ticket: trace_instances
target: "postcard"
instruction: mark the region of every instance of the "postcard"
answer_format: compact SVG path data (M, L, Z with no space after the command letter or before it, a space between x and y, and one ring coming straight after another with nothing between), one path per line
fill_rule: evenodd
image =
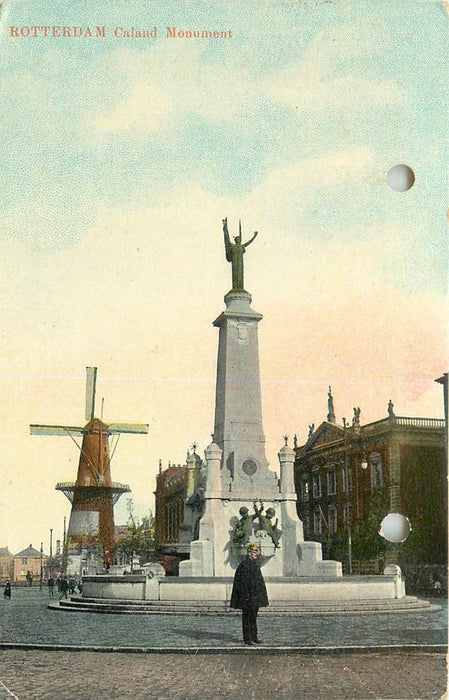
M75 483L80 456L76 433L31 435L29 425L82 427L85 423L86 367L97 367L95 416L107 424L148 425L148 431L118 430L111 444L111 481L128 486L115 505L115 525L127 524L130 498L136 519L153 514L158 471L186 463L186 453L203 456L214 432L218 329L212 324L225 309L224 297L235 284L223 239L224 219L231 240L251 241L244 255L244 289L252 296L251 307L263 316L258 325L261 401L268 468L279 474L278 451L285 445L303 445L329 416L329 391L336 425L371 424L388 418L390 403L396 416L444 419L443 388L435 381L447 371L447 190L447 45L449 2L369 2L365 0L227 0L59 2L7 0L0 7L2 86L1 168L2 307L0 544L14 555L30 546L46 555L62 546L72 508L61 484Z

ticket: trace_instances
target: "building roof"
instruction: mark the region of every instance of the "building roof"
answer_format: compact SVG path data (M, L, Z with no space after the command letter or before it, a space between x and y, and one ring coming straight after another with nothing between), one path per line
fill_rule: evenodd
M445 423L444 419L420 417L405 417L393 415L377 421L363 425L345 427L325 421L311 435L305 444L295 448L297 460L305 459L311 454L334 448L344 448L347 440L366 445L376 439L379 435L383 435L389 432L398 432L402 435L417 436L422 437L427 435L431 437L437 435L439 440L443 436Z
M13 556L9 550L8 547L0 547L0 556L8 556L12 557Z
M19 557L19 556L23 557L27 556L30 557L40 557L40 551L37 550L33 548L31 544L27 548L21 551L14 556Z

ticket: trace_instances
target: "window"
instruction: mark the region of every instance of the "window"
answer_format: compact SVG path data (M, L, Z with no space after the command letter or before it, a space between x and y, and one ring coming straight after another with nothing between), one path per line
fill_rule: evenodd
M27 557L23 557L22 560L21 564L22 563L23 564L27 564Z
M309 486L307 481L303 480L302 480L299 485L300 491L300 500L304 502L308 501L309 495Z
M382 487L383 483L382 470L382 459L381 454L377 452L374 452L369 455L369 459L371 478L371 490L374 491Z
M315 510L317 511L314 511L314 535L321 535L322 530L321 525L321 514L319 510Z
M313 497L318 499L321 495L321 481L320 476L321 475L317 474L313 476L312 485L312 489Z
M336 493L336 475L335 471L329 471L327 474L327 489L328 495L335 495Z
M351 490L351 483L349 466L345 463L342 468L342 491L346 493L350 492Z
M335 506L329 506L328 513L328 519L329 531L331 534L336 532L337 528L337 511Z
M343 505L343 521L350 524L351 520L351 503L347 503Z

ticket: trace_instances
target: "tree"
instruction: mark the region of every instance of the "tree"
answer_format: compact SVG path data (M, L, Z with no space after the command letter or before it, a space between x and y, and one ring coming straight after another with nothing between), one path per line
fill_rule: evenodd
M135 519L132 499L128 499L127 504L127 508L129 515L125 537L118 542L117 541L116 550L130 557L132 571L134 555L138 554L148 561L154 552L155 543L154 538L154 523L152 515L143 517L141 521Z
M323 536L322 541L322 547L323 559L328 559L340 561L347 556L347 534L345 533L333 533Z
M378 489L371 497L366 510L366 514L363 518L356 521L353 528L352 545L353 555L355 559L364 561L377 558L384 555L387 548L387 544L383 538L378 534L380 524L389 511L388 494L384 489Z

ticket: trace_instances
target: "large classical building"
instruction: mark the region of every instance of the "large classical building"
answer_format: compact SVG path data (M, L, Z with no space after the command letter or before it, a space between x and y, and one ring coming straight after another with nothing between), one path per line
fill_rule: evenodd
M354 408L354 415L350 424L344 419L341 425L336 422L331 391L329 387L327 419L315 430L314 425L310 426L307 442L300 447L296 442L295 481L298 498L298 513L303 522L305 538L321 541L330 550L328 555L341 557L346 571L360 570L373 573L382 567L385 560L397 560L406 572L412 567L441 567L447 560L447 472L445 454L445 421L439 419L396 416L392 402L388 403L387 416L377 421L364 425L360 423L360 408ZM391 511L401 513L409 519L412 531L405 543L396 547L386 546L377 533L382 517Z

